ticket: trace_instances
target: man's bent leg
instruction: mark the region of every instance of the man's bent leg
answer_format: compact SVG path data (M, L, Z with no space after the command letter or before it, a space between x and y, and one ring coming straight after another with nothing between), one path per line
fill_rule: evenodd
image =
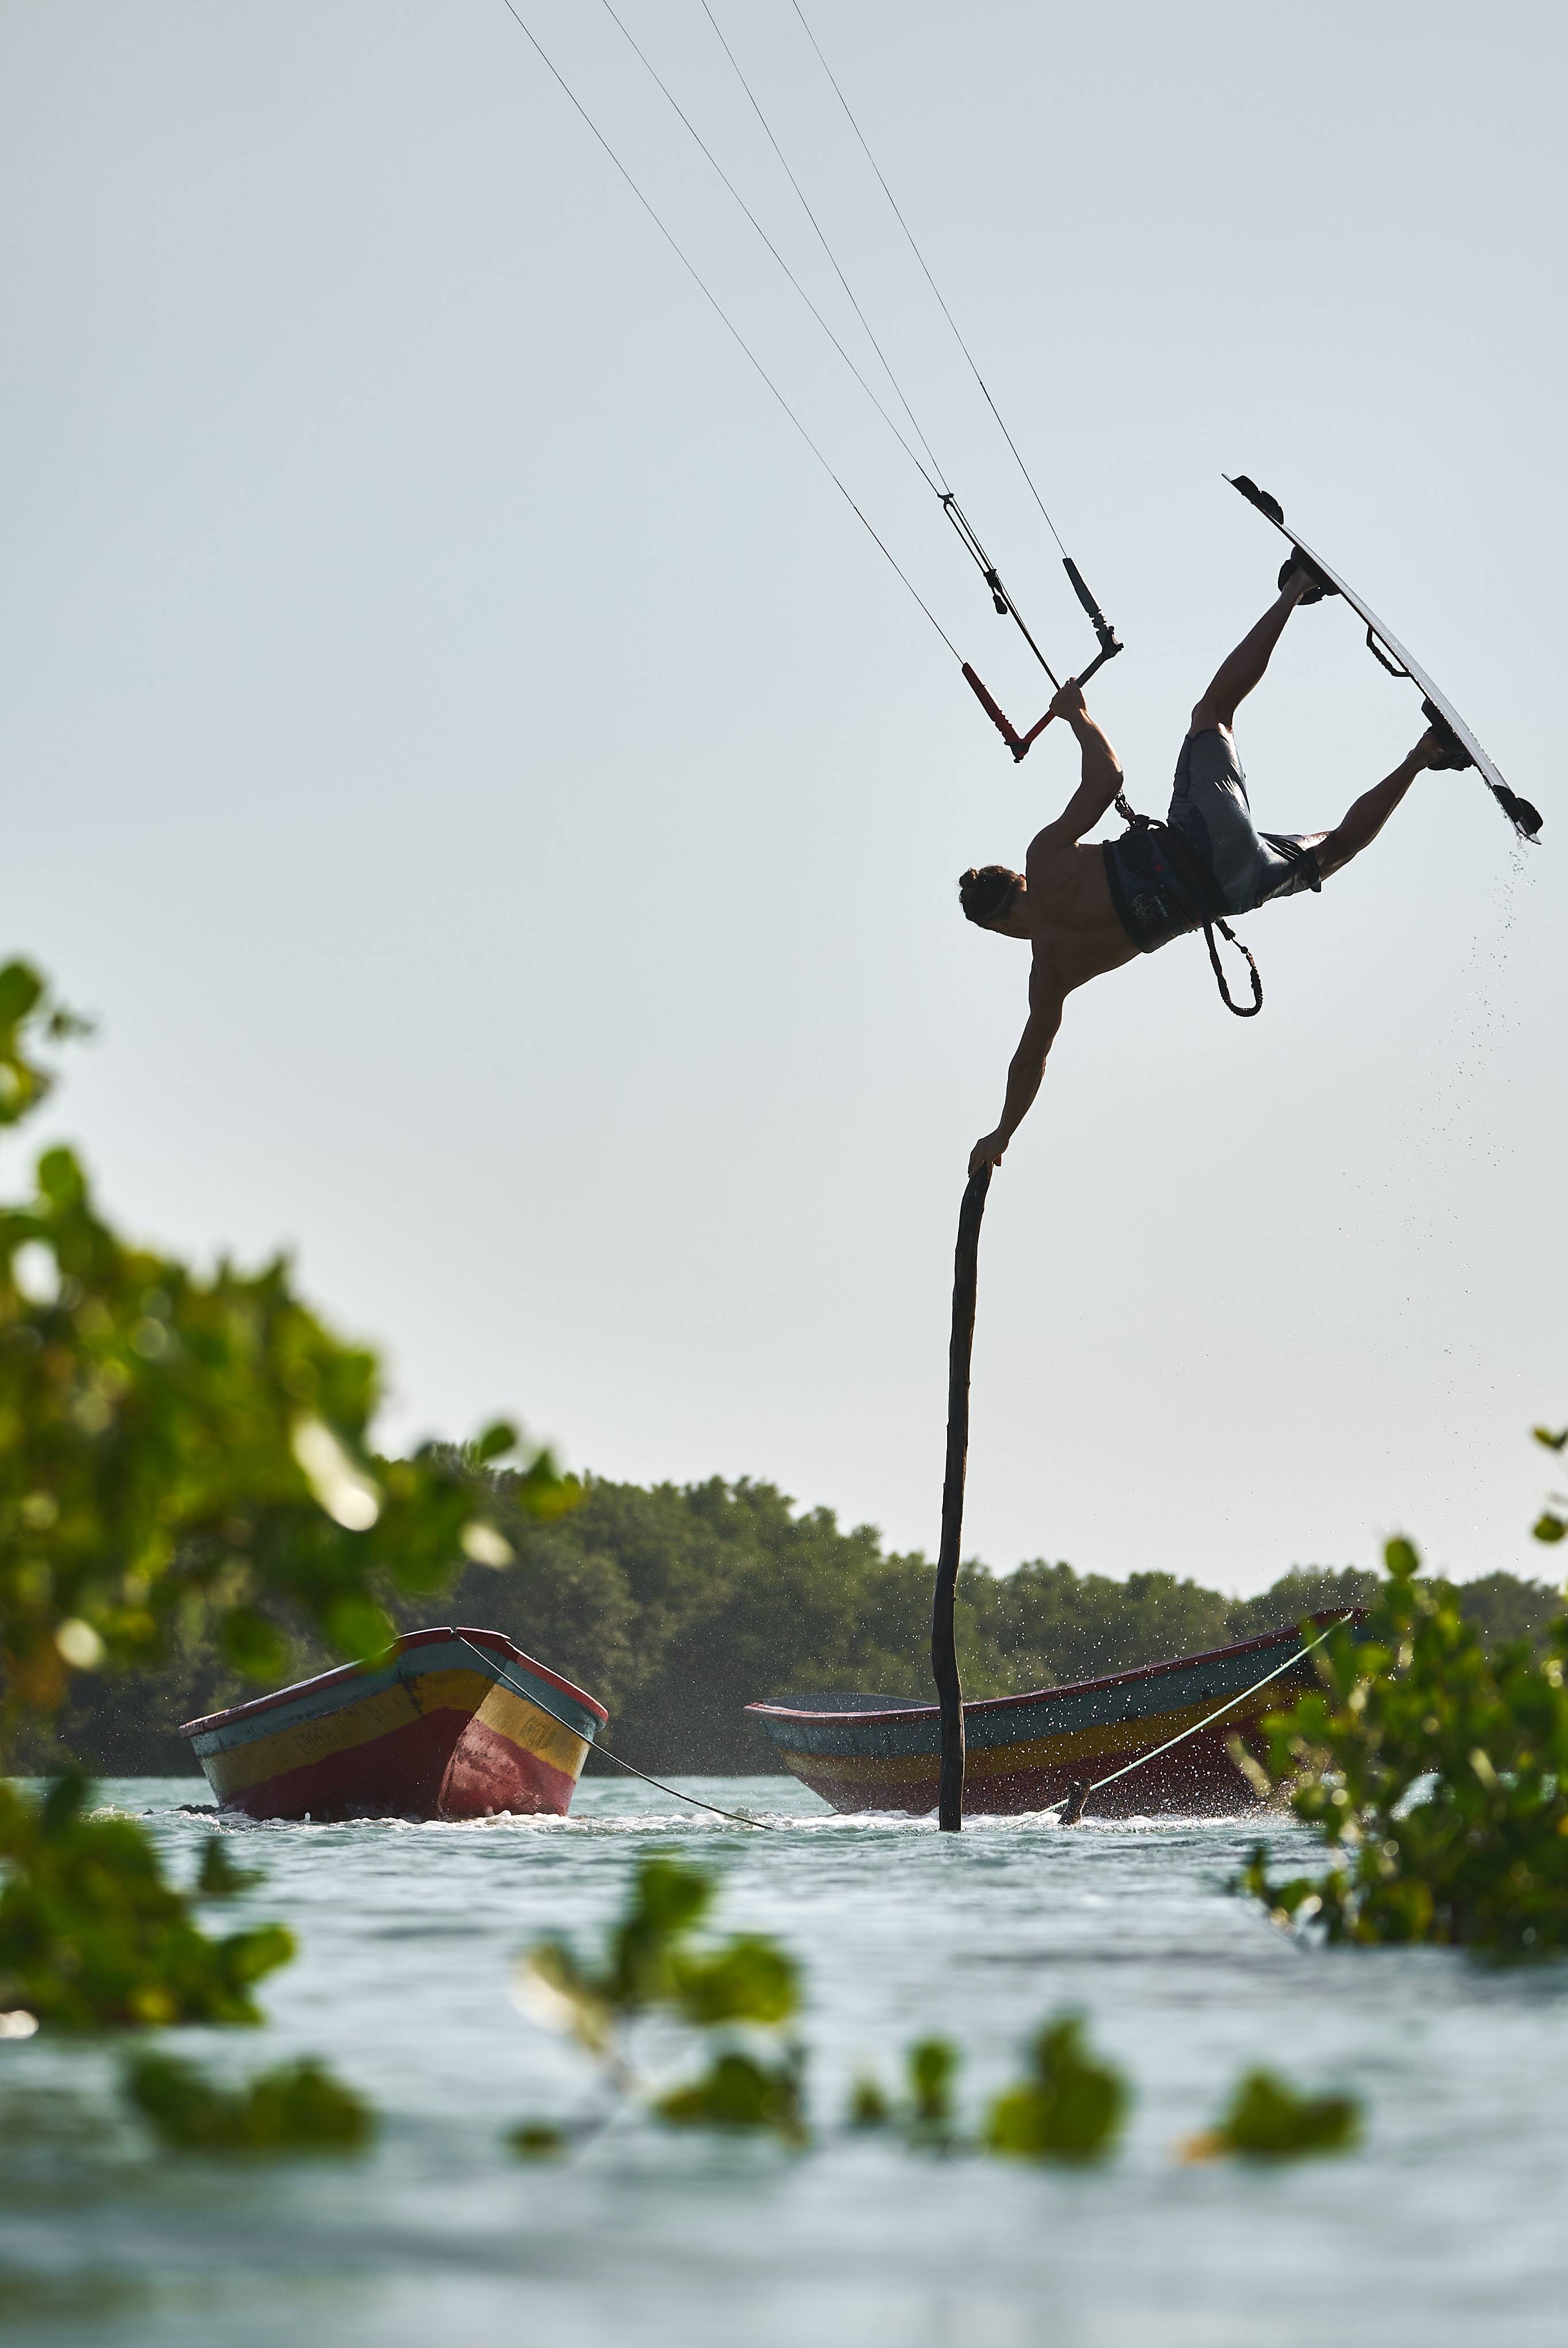
M1194 735L1215 726L1232 727L1236 708L1260 681L1290 614L1313 584L1305 572L1294 571L1276 602L1223 664L1192 713L1191 730Z

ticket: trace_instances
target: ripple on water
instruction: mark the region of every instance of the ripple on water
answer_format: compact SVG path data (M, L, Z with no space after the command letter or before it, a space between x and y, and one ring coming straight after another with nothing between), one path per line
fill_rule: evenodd
M307 2048L323 2054L385 2115L378 2147L361 2164L243 2170L156 2159L115 2110L111 2052L36 2040L0 2046L0 2097L47 2096L77 2116L46 2156L0 2122L0 2348L8 2299L29 2339L107 2348L272 2348L287 2324L308 2323L335 2348L442 2348L475 2329L517 2348L672 2348L985 2342L986 2348L1317 2343L1556 2343L1568 2264L1563 2240L1568 2142L1556 2081L1568 2043L1568 1972L1498 1973L1438 1952L1325 1952L1287 1941L1226 1887L1261 1831L1255 1818L1091 1820L1066 1831L1050 1816L975 1819L958 1838L897 1813L835 1814L791 1780L692 1780L692 1791L768 1831L678 1808L652 1789L590 1778L570 1818L286 1825L221 1819L182 1781L128 1781L105 1789L188 1863L213 1828L249 1841L267 1879L222 1917L282 1916L301 1938L300 1962L267 1982L264 2031L171 2034L205 2061L240 2070ZM500 2151L499 2134L522 2116L571 2110L585 2086L572 2050L520 2018L507 1998L512 1957L544 1931L591 1938L616 1911L639 1854L655 1842L709 1856L723 1876L720 1924L778 1932L803 1960L817 2148L804 2157L620 2126L565 2166L521 2169ZM1062 2005L1079 2006L1138 2089L1127 2147L1106 2170L1079 2176L917 2157L834 2132L851 2076L869 2065L888 2078L910 2038L941 2030L963 2045L969 2110L1009 2075L1031 2026ZM1176 2165L1173 2144L1208 2119L1240 2067L1261 2060L1368 2099L1369 2142L1358 2157L1273 2174ZM1287 1856L1302 1830L1271 1818L1261 1830Z

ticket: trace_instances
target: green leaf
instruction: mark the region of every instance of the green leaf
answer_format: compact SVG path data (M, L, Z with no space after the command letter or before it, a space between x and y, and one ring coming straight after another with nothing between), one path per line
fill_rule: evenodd
M788 2019L796 2009L799 1995L797 1970L793 1960L772 1941L757 1936L736 1936L715 1954L684 1958L678 1963L674 1977L676 2004L688 2021L700 2027L743 2022L772 2026Z
M41 1156L36 1171L40 1194L56 1209L68 1210L79 1208L86 1199L87 1186L84 1172L75 1154L67 1148L62 1146L49 1149Z
M234 1897L263 1880L260 1870L239 1869L234 1865L223 1836L211 1834L206 1838L195 1887L197 1895L203 1900L221 1900Z
M560 2158L569 2150L569 2139L566 2131L554 2124L530 2120L507 2132L503 2140L518 2158L533 2161Z
M676 1938L688 1932L703 1920L715 1894L712 1879L706 1871L662 1853L649 1854L639 1863L628 1921L629 1927L662 1938Z
M1386 1542L1384 1555L1387 1570L1391 1576L1405 1578L1414 1577L1419 1570L1419 1558L1414 1546L1406 1537L1397 1536Z
M384 1655L394 1643L396 1634L384 1610L369 1598L356 1594L332 1601L323 1612L323 1626L339 1652L356 1660L371 1663Z
M251 1608L235 1607L222 1616L218 1626L220 1644L227 1660L248 1677L261 1682L283 1678L289 1663L289 1646L275 1624Z
M1130 2097L1122 2075L1085 2050L1083 2017L1064 2013L1045 2024L1034 2044L1030 2076L996 2098L986 2118L985 2139L989 2151L1009 2157L1089 2162L1110 2151L1123 2125Z
M88 1032L88 1023L52 1001L41 975L25 962L14 961L0 969L0 1126L15 1126L37 1107L54 1087L54 1074L36 1057L38 1047Z
M518 1429L507 1420L497 1420L482 1430L470 1447L470 1455L476 1465L483 1465L507 1456L518 1447L519 1440Z
M374 2120L366 2104L317 2062L308 2058L260 2075L241 2089L228 2089L209 2080L193 2064L175 2057L149 2054L127 2065L123 2085L128 2099L161 2143L173 2149L221 2155L264 2156L342 2154L360 2150L374 2133Z
M846 2116L846 2124L851 2129L870 2131L886 2128L892 2124L894 2114L892 2103L880 2084L874 2076L863 2074L856 2078L851 2089Z
M522 2012L542 2027L570 2035L590 2054L602 2055L611 2047L614 2034L614 2013L600 1985L583 1973L570 1950L559 1941L539 1941L520 1959L514 1969L514 1998Z
M71 1766L46 1787L38 1813L39 1840L45 1845L65 1840L68 1830L83 1817L90 1791L90 1783L80 1769ZM4 1839L0 1839L0 1854L21 1859L21 1838L14 1835L8 1852Z
M917 2130L947 2132L953 2119L953 2086L962 2057L950 2041L932 2036L913 2044L907 2052L907 2064L912 2118Z
M22 1024L43 997L45 990L43 979L30 965L15 960L0 970L0 1030L13 1031Z
M1348 2096L1299 2095L1286 2081L1265 2068L1247 2073L1238 2084L1225 2113L1208 2138L1199 2140L1199 2149L1226 2151L1256 2158L1276 2160L1348 2151L1358 2141L1362 2126L1359 2104Z
M1537 1426L1532 1430L1534 1439L1540 1444L1556 1453L1562 1453L1568 1446L1568 1428L1564 1428L1554 1433L1543 1426Z
M788 2055L772 2066L741 2052L728 2051L717 2055L706 2073L698 2079L662 2096L653 2108L668 2125L750 2133L769 2132L794 2145L804 2141L798 2057Z
M1545 1544L1553 1545L1563 1539L1568 1532L1568 1522L1553 1511L1547 1509L1536 1521L1532 1528L1532 1538Z

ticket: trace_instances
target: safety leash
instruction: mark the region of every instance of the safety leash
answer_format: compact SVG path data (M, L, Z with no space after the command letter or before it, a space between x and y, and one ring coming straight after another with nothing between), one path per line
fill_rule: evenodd
M1262 1009L1263 991L1260 974L1251 950L1239 941L1224 917L1215 917L1213 922L1205 918L1204 932L1212 965L1222 1000L1227 1009L1238 1017L1247 1018L1257 1014ZM1216 927L1225 940L1241 953L1247 963L1254 1000L1249 1006L1238 1006L1230 994L1214 935Z

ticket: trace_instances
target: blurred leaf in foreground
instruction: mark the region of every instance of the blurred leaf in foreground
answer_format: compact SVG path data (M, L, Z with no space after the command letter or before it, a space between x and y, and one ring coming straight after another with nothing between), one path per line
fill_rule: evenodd
M873 2075L862 2074L853 2081L846 2110L845 2124L853 2130L872 2131L891 2127L896 2116L893 2103L879 2081Z
M360 2150L374 2133L374 2117L362 2099L309 2057L261 2074L236 2089L210 2081L193 2064L169 2055L147 2054L127 2065L123 2084L129 2101L161 2143L172 2149L231 2155L342 2154Z
M584 1958L558 1937L536 1942L518 1961L514 1975L516 2002L531 2020L572 2038L597 2063L606 2084L619 2100L650 2102L632 2059L631 2030L640 2019L657 2012L693 2031L721 2034L706 2071L651 2101L651 2108L672 2125L767 2131L792 2142L804 2139L800 2055L794 2048L765 2055L753 2046L732 2043L734 2034L775 2030L795 2013L799 1994L797 1968L786 1952L764 1935L741 1934L713 1944L693 1939L711 1909L715 1887L711 1874L667 1853L651 1852L639 1861L621 1914L610 1927L598 1960ZM572 2132L531 2121L507 2137L514 2150L532 2157L548 2137L565 2141Z
M86 1784L78 1777L58 1780L39 1802L0 1784L0 2009L20 2009L44 2024L69 2029L184 2022L245 2024L261 2019L250 1993L257 1982L292 1955L292 1938L282 1926L269 1922L212 1940L193 1921L191 1897L166 1880L153 1841L136 1820L85 1815Z
M1122 2075L1086 2049L1082 2016L1069 2013L1056 2016L1043 2026L1033 2044L1028 2076L994 2100L987 2117L984 2140L991 2152L1014 2157L1077 2161L1094 2160L1111 2150L1123 2125L1131 2097Z
M260 1870L240 1869L235 1866L224 1838L214 1832L206 1837L195 1886L196 1895L202 1900L223 1900L235 1897L263 1880Z
M520 2159L545 2160L561 2157L570 2147L570 2139L566 2130L553 2124L535 2121L522 2124L508 2133L505 2140L509 2149Z
M862 2074L853 2083L845 2116L846 2125L855 2131L894 2130L912 2146L946 2152L959 2148L954 2087L962 2061L961 2052L950 2040L932 2035L911 2044L905 2054L906 2093L900 2099L889 2096L875 2075Z
M773 2065L733 2048L716 2054L704 2075L661 2097L653 2106L658 2116L669 2125L750 2132L769 2132L794 2145L804 2142L806 2135L802 2105L801 2059L797 2050L788 2050Z
M1348 2151L1358 2142L1363 2120L1359 2105L1349 2096L1303 2096L1276 2074L1262 2068L1249 2072L1239 2081L1225 2113L1213 2129L1188 2140L1182 2149L1183 2157L1194 2160L1233 2154L1259 2159L1278 2160Z

